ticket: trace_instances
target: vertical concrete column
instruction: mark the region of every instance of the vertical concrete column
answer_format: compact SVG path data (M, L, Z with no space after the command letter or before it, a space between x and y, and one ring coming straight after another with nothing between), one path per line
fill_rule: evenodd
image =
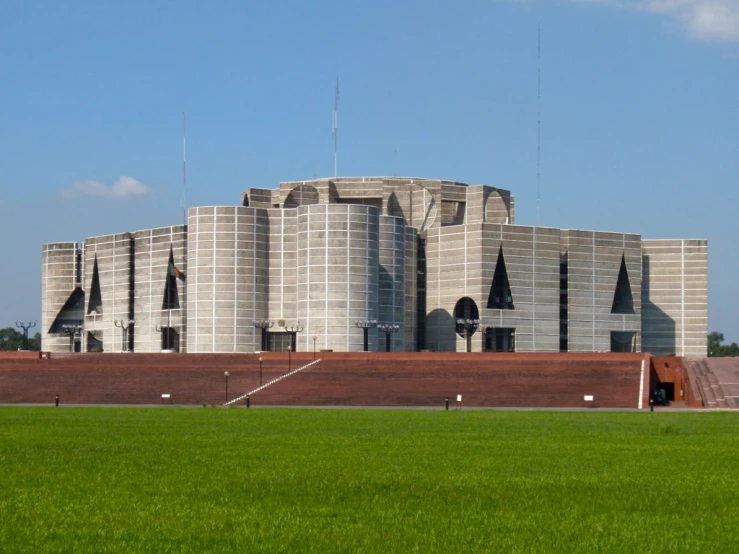
M269 303L268 312L258 318L270 319L276 322L281 320L286 321L297 320L297 309L296 305L297 293L296 251L297 237L297 209L267 209L269 220L269 234L268 287ZM280 331L277 327L273 331Z
M708 245L705 239L643 240L643 309L642 313L643 351L659 355L675 353L679 356L705 357L707 353L708 263Z
M134 245L131 233L114 234L86 239L84 249L84 279L86 295L85 338L82 347L88 351L121 352L124 348L122 342L123 330L115 325L115 321L120 320L128 321L133 315L134 249ZM99 297L100 303L91 304L92 297ZM96 280L99 286L95 292L93 285ZM135 351L135 327L134 329L134 347ZM97 277L94 275L97 267Z
M371 206L344 204L322 204L298 207L297 273L298 277L297 296L298 318L304 325L304 332L298 336L298 350L308 350L311 336L317 336L317 347L341 351L361 351L363 347L363 331L355 326L355 321L362 319L378 319L379 209ZM377 350L377 335L374 329L370 334L370 350Z
M406 269L405 258L406 225L402 217L380 216L379 235L379 302L378 319L380 323L387 323L396 324L401 327L400 331L391 335L391 351L403 351L405 344L404 338L405 330L405 273Z
M261 336L251 323L255 319L264 317L267 312L267 276L268 224L265 210L247 207L201 207L189 209L188 217L188 268L187 291L188 298L187 331L189 352L252 352L259 349Z
M405 226L405 232L406 236L405 243L405 272L404 276L405 304L404 322L402 336L403 334L404 345L403 350L412 352L417 350L417 323L418 317L417 310L418 300L417 296L418 292L418 233L414 228Z
M135 249L135 275L134 318L136 322L136 352L160 352L162 348L162 333L157 330L157 326L165 327L171 323L178 336L178 348L180 352L186 352L186 284L176 277L173 280L176 291L171 291L169 300L176 300L176 308L169 310L165 309L165 293L169 272L169 261L171 252L174 266L183 274L187 276L187 237L184 225L144 230L133 233Z

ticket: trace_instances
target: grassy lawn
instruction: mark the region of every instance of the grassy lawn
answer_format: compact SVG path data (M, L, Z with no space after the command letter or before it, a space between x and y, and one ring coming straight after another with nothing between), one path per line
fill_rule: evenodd
M739 413L475 412L256 409L0 408L0 552L253 552L546 551L571 552L738 552L739 546Z

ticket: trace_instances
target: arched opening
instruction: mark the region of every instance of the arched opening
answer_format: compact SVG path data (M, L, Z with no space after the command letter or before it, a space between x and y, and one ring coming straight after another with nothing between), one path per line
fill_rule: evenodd
M477 330L480 324L478 307L474 301L468 297L464 297L457 301L454 310L454 315L457 334L462 338L465 338L467 343L467 352L471 352L471 339Z
M296 208L300 206L318 204L320 199L319 193L317 189L310 185L299 185L292 189L285 199L283 207L286 208Z

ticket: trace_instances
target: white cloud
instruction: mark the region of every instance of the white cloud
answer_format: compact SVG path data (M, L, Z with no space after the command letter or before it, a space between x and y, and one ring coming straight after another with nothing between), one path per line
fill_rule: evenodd
M152 192L150 187L131 177L126 176L122 176L109 186L99 181L93 180L83 180L74 182L70 188L63 191L62 195L66 197L72 197L84 195L113 199L123 199L131 197L147 195Z
M570 0L570 2L610 5L666 16L676 22L688 32L690 36L698 40L728 42L739 41L739 0Z

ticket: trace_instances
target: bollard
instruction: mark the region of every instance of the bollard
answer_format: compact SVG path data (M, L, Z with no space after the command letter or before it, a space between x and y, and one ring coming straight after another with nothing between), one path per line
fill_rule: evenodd
M448 411L449 409L449 399L447 396L445 399L445 410Z
M651 397L649 401L650 407L650 412L653 412L654 410L654 399L652 398Z
M55 399L55 406L58 407L59 407L59 394L56 394Z
M246 407L249 408L250 408L250 397L248 394L246 397Z

